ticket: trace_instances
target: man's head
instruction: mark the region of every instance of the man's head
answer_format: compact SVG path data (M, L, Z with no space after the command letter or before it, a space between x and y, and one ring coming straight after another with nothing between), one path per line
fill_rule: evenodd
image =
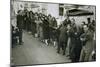
M51 14L49 14L48 17L50 20L52 18Z
M81 26L84 26L86 24L84 20L81 24Z
M19 10L18 9L17 14L20 15L21 10Z
M75 19L73 17L71 20L72 25L73 24L75 24Z
M66 19L69 20L69 16L66 16Z
M89 18L87 18L88 24L91 22L91 19Z
M88 25L84 25L83 28L85 32L88 31L89 27L88 29Z

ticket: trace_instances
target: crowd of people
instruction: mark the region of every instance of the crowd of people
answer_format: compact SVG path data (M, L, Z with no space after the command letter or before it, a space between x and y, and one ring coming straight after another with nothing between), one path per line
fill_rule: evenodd
M91 18L87 18L88 23L84 22L84 19L83 22L79 22L82 23L81 26L77 26L75 22L76 22L74 18L70 19L69 17L65 17L67 18L58 26L56 18L52 16L49 14L48 16L44 14L40 13L35 13L31 11L25 10L19 10L17 16L16 15L17 22L16 20L17 25L16 27L18 28L14 28L14 26L12 26L12 46L13 48L16 43L17 43L17 38L19 41L19 45L22 45L23 44L22 37L23 30L29 32L31 32L33 36L34 37L38 38L41 42L45 43L45 45L50 46L48 45L53 44L53 46L57 46L57 53L60 54L62 49L63 56L64 55L66 55L66 48L68 48L69 55L67 55L71 61L72 62L77 62L82 61L80 62L89 61L95 61L96 59L96 50L95 31L96 33L95 26L96 24L95 20L92 20L91 22Z

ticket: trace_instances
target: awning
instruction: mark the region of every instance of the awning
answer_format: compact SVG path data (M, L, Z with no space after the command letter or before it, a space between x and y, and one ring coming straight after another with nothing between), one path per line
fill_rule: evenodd
M31 8L36 8L41 7L39 5L35 4L31 4Z
M94 13L86 10L80 9L70 9L72 10L68 10L68 16L84 16L93 15Z

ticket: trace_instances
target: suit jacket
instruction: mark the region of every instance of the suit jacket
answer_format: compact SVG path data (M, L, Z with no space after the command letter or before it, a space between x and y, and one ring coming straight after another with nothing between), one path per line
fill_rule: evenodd
M85 39L85 46L84 44L85 51L90 52L92 51L94 46L93 39L93 31L88 30L88 31L81 35L81 37Z
M23 23L24 19L22 15L17 15L17 26L19 29L23 29Z
M60 33L59 40L61 42L67 42L68 37L67 32L67 28L64 26L63 25L60 29Z

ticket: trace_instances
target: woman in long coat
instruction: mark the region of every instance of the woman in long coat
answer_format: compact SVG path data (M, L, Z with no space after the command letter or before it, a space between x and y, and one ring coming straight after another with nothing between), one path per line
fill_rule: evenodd
M50 38L51 44L52 42L55 47L56 34L57 22L55 18L56 17L53 17L51 23L49 24L50 28Z
M39 37L40 41L44 42L43 41L43 23L39 23Z
M67 45L68 37L67 32L67 28L65 23L63 23L62 27L60 29L59 42L58 47L57 51L58 49L57 53L61 52L60 51L60 49L61 47L63 51L63 55L65 55L65 53Z
M50 33L49 28L49 23L46 16L45 18L44 16L43 25L43 35L46 45L48 45L48 42L50 38L49 31Z
M31 23L31 27L32 35L35 36L36 30L36 25L35 20L34 13L32 14Z

